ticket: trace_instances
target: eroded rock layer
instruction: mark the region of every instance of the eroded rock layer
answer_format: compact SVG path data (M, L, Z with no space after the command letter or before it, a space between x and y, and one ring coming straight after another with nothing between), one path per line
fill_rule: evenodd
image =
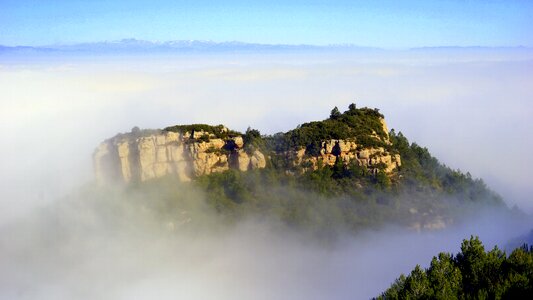
M99 145L94 154L94 163L97 182L130 182L134 180L144 181L174 173L182 181L188 181L196 177L216 172L220 172L233 168L243 171L266 167L266 160L264 154L257 150L248 153L243 150L244 143L242 137L238 136L224 140L213 136L206 132L184 133L165 131L161 131L150 135L137 137L132 134L121 135L105 141Z
M372 173L377 173L380 169L389 174L391 173L401 165L401 159L399 154L392 154L388 152L382 147L373 147L363 148L354 141L344 140L332 140L322 141L319 155L309 155L304 147L290 152L289 155L294 166L301 166L305 172L309 169L315 170L322 166L333 166L340 158L344 165L349 166L352 162L361 167L367 168Z

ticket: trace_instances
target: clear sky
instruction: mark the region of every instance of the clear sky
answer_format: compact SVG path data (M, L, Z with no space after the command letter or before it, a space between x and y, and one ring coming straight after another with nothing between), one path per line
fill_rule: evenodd
M70 0L0 0L0 44L12 46L62 44L133 38L157 41L198 39L202 40L297 44L303 43L321 45L347 43L364 46L391 47L436 46L533 46L533 1L505 0L389 1L385 0L365 1L299 1L240 1L207 1L203 0L185 1L166 0L160 1L119 0L112 1L98 0L89 1Z

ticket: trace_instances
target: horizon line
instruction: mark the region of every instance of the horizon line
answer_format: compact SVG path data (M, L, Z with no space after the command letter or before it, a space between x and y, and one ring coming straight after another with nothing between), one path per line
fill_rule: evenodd
M351 43L310 44L304 43L296 43L292 44L286 43L271 43L249 42L234 40L219 41L199 39L153 40L131 38L123 38L121 39L66 43L44 44L39 45L23 44L12 45L0 43L0 47L9 48L32 48L41 49L50 48L55 49L63 47L87 46L101 44L118 45L130 42L145 43L145 45L162 46L172 46L172 43L193 43L217 45L232 44L239 46L259 46L282 47L303 47L326 48L362 48L380 50L407 50L424 49L447 48L461 49L472 48L483 48L487 49L508 48L523 48L528 49L533 47L524 45L473 45L442 45L434 46L430 45L422 46L394 47L384 47L368 45L363 45Z

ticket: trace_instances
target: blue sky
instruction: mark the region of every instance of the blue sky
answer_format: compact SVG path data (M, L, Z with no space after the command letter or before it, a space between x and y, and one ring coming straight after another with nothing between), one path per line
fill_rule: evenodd
M0 45L35 45L64 44L133 38L157 41L198 39L202 40L297 44L303 43L320 45L346 43L387 48L426 46L533 46L533 1L501 0L470 1L466 0L431 1L274 1L140 1L136 0L120 1L90 1L68 0L46 1L16 0L0 0Z

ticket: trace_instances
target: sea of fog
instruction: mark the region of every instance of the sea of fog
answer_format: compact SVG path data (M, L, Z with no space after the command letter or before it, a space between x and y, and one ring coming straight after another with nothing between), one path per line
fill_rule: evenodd
M0 152L0 299L177 299L337 299L370 298L385 289L401 272L407 272L417 264L426 264L440 251L458 251L462 239L477 233L489 248L496 244L503 246L511 239L532 230L530 226L504 219L496 212L473 218L471 223L436 232L414 233L392 228L352 235L326 247L311 238L280 229L276 222L249 220L218 232L200 230L181 234L134 210L117 215L118 224L101 221L109 212L106 205L64 205L59 202L93 179L91 155L98 143L107 138L136 126L143 128L159 128L175 124L201 123L224 124L233 129L243 131L250 126L266 134L289 130L304 122L327 118L334 105L343 111L353 101L359 106L377 107L385 115L388 125L424 147L449 166L482 178L512 206L516 205L528 213L533 212L533 200L529 166L533 165L532 146L533 50L497 49L474 50L464 49L424 49L413 51L381 51L369 53L320 53L232 54L216 55L92 56L0 55L0 126L2 137Z
M533 223L504 218L498 211L487 211L474 216L470 222L457 224L444 230L432 232L414 232L386 226L380 229L354 233L346 232L329 241L282 225L274 220L251 218L227 225L212 222L218 216L206 207L194 213L188 211L171 217L154 214L140 206L130 205L131 199L118 192L105 201L84 197L83 201L74 198L37 211L25 217L3 225L0 231L0 299L266 299L368 299L381 293L402 273L407 273L417 264L427 267L432 257L442 251L457 253L462 240L473 234L480 237L489 251L494 245L507 246L510 238L525 234L525 228L532 228ZM202 198L191 193L189 201L196 201L200 207Z

